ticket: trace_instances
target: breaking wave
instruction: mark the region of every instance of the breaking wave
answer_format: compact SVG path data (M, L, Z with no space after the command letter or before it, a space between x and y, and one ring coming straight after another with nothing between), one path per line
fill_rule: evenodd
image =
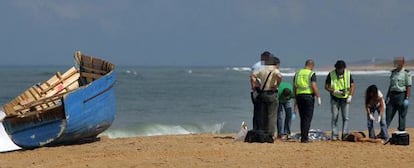
M390 71L386 70L365 70L367 71L361 70L357 70L359 71L352 71L350 72L354 75L378 75L385 76L390 74ZM282 73L282 76L294 76L297 69L293 68L280 68L280 72ZM231 70L241 72L251 71L252 69L249 67L227 67L226 70ZM323 76L328 75L329 71L316 71L316 75L321 75Z
M203 124L199 125L177 125L155 124L140 124L136 127L124 128L118 128L110 129L102 133L100 136L107 136L110 138L136 137L141 136L146 136L169 135L191 134L198 133L220 133L223 128L224 123L216 123L218 124L206 125Z

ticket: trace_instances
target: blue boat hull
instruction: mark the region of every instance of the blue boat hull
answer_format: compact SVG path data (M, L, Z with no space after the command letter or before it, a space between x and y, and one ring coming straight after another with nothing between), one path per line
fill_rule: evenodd
M33 148L48 145L54 145L64 143L72 143L86 138L95 137L100 133L109 128L114 120L116 112L115 97L115 92L113 87L115 83L116 77L115 73L113 71L87 85L65 95L61 101L62 105L55 110L63 110L65 113L46 115L41 118L34 116L20 119L18 118L7 118L2 122L6 130L15 144L23 148ZM18 120L28 120L24 122Z

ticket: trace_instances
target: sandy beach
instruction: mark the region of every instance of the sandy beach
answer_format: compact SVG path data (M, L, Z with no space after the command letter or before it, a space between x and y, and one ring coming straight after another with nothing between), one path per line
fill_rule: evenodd
M109 139L103 136L98 141L89 143L52 147L46 147L30 150L1 153L0 167L106 167L392 167L396 166L403 167L412 167L414 163L414 145L407 146L385 145L372 143L329 141L321 141L304 144L296 142L285 142L277 139L273 144L235 142L232 138L233 134L193 134L191 135L178 135ZM408 129L409 134L414 135L414 129ZM411 135L411 143L414 142Z

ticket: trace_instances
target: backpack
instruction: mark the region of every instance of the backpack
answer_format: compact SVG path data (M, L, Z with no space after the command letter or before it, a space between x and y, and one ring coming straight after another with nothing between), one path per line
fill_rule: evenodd
M392 137L389 140L389 141L385 143L385 144L389 143L393 145L409 145L410 137L409 139L409 134L405 131L396 131L392 133Z
M274 142L273 135L272 133L268 133L267 131L261 130L249 130L245 138L245 142L251 143L255 142L262 143L268 142L266 143L272 143Z

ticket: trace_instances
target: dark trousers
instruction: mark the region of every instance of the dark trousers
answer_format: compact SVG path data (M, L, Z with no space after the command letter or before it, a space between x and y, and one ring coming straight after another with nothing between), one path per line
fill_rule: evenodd
M393 120L394 116L398 110L399 121L398 128L399 131L404 131L406 127L406 122L407 108L403 103L405 99L406 95L404 92L396 93L391 92L389 99L389 101L386 106L386 123L388 127L389 127L392 120Z
M278 104L277 93L275 92L262 92L264 93L260 93L254 101L254 103L253 128L255 130L262 130L272 134L275 132L276 124L276 116Z
M297 95L296 98L296 100L299 112L300 120L301 136L301 140L302 142L307 141L309 140L308 135L310 129L311 123L313 117L314 109L314 104L315 100L313 95Z

